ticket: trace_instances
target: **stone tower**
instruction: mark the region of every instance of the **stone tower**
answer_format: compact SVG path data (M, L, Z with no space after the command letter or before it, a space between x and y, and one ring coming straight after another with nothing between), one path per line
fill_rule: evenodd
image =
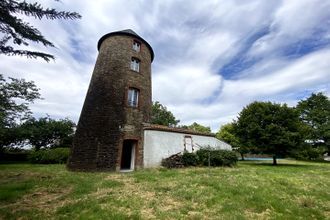
M150 122L152 101L151 100L151 62L153 61L154 55L152 48L146 41L131 30L122 30L124 31L112 32L101 37L97 45L99 52L87 94L85 100L78 124L75 137L68 164L68 168L72 170L132 170L143 166L143 123Z

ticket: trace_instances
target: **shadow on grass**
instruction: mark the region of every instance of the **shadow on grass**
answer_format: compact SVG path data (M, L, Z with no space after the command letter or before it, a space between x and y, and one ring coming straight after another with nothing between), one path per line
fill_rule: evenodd
M305 168L309 168L315 166L311 164L299 164L301 163L296 164L288 162L277 162L277 165L273 165L272 162L272 161L267 162L263 161L261 162L256 160L254 161L241 161L240 163L245 165L254 166L259 166L276 167L290 167ZM307 161L306 163L308 163Z

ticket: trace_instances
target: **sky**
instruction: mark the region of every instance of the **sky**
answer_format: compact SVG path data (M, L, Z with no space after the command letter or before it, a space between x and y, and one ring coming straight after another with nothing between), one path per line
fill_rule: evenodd
M0 71L6 76L33 80L40 89L43 99L36 102L30 107L36 117L43 117L47 114L54 118L69 118L77 122L80 114L98 53L97 42L106 33L131 28L151 45L156 56L152 64L152 99L163 104L184 124L188 125L194 122L210 127L215 132L224 124L236 119L243 107L254 101L269 101L277 103L286 103L290 106L295 106L299 100L306 99L312 93L322 92L330 97L330 0L324 0L208 0L204 1L182 0L126 0L99 0L95 1L65 0L58 1L44 0L40 4L46 7L52 7L58 10L75 11L83 15L81 20L39 20L21 15L23 19L40 30L45 37L55 44L56 48L46 48L41 45L31 43L28 48L54 54L57 59L48 63L41 59L29 59L22 57L12 57L0 55Z

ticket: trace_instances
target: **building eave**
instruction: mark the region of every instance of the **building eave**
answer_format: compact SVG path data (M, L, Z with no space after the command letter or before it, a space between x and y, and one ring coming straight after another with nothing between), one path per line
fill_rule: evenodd
M190 135L197 135L202 136L215 137L215 134L211 133L211 134L200 132L190 130L181 128L167 127L167 126L152 124L147 124L149 125L145 125L143 129L146 130L151 130L162 131L169 132L180 133Z

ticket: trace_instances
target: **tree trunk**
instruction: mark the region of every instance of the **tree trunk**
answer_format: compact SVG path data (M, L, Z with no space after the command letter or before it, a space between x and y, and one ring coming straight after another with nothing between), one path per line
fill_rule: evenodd
M277 165L276 155L273 155L273 165Z
M245 159L244 158L244 154L242 153L240 153L241 157L241 160L244 161Z

